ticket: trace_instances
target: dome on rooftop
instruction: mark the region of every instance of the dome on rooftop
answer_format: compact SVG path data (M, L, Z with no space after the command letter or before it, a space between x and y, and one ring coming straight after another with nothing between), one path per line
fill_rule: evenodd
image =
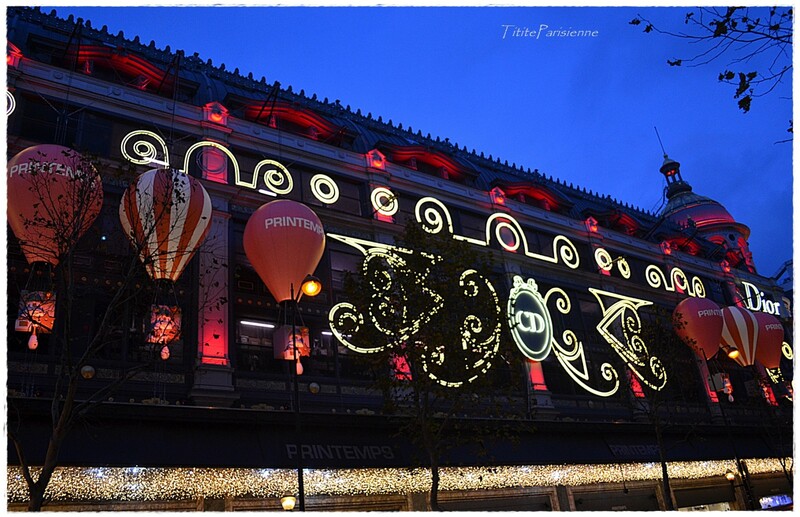
M688 189L676 193L670 197L661 215L683 228L689 224L690 218L698 228L716 225L724 225L737 224L735 220L727 210L719 203L707 197L699 195Z

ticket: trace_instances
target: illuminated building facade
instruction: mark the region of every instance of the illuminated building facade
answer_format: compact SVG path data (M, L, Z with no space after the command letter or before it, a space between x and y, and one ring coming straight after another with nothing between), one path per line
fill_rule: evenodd
M189 56L29 8L8 8L8 159L31 145L55 143L97 156L104 183L104 205L100 217L81 242L75 265L79 288L79 324L89 333L124 274L120 265L134 254L118 222L126 172L171 166L201 180L213 204L207 249L197 255L176 283L176 302L182 309L182 336L169 345L169 359L155 362L108 397L70 435L60 454L61 469L51 485L52 507L126 509L280 509L279 497L295 490L293 469L299 456L306 470L307 509L410 510L425 509L426 473L416 470L411 442L397 435L359 355L366 351L350 340L356 308L347 300L343 279L378 250L387 251L407 219L496 255L500 276L489 283L507 336L526 359L524 368L506 373L517 382L519 419L536 425L508 443L499 437L491 459L465 453L447 458L440 500L447 509L570 510L663 510L667 496L680 508L738 509L787 505L792 495L780 458L792 469L791 354L792 307L778 283L757 273L746 242L750 231L714 201L693 192L678 163L666 157L661 167L669 203L656 215L523 168L332 103ZM262 203L287 198L308 205L321 219L328 242L317 272L325 288L319 297L300 301L305 346L299 403L303 445L297 446L293 414L291 365L279 347L284 314L247 259L242 240L247 219ZM664 357L642 356L640 333L655 306L669 310L688 297L707 298L721 307L736 306L777 316L786 333L779 368L742 367L720 353L706 363L683 345ZM8 358L9 426L18 426L31 464L41 463L58 356L55 344L44 334L33 352L14 325L21 292L31 271L10 231L8 265ZM145 314L138 311L153 295L146 281L131 287L132 304L92 365L93 376L79 387L85 398L158 352L145 340ZM644 387L665 393L664 434L673 495L660 488L659 448L641 402ZM26 496L15 450L9 445L9 507L22 508ZM739 477L724 479L736 456L746 461L748 491ZM459 379L445 380L454 387L488 371L488 359ZM484 357L495 359L491 342Z

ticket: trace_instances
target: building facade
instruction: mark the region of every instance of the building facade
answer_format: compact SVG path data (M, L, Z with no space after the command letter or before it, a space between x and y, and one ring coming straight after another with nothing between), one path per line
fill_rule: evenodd
M375 389L375 373L366 367L345 313L352 310L344 280L377 250L388 251L409 219L493 256L497 267L489 281L497 299L499 335L523 358L519 367L503 370L495 342L486 346L484 360L454 385L501 370L515 390L513 409L522 425L515 437L498 437L488 458L464 448L445 457L440 500L446 509L570 510L664 510L668 497L676 508L751 509L792 504L791 303L782 285L758 273L747 243L749 230L716 201L694 192L679 163L666 157L654 174L664 174L667 204L657 215L541 174L333 103L179 53L32 8L7 9L8 160L32 145L57 144L94 156L105 193L99 218L78 244L74 262L76 328L91 336L115 292L123 288L131 301L115 318L108 341L90 360L92 374L78 385L78 401L104 394L66 438L48 501L49 508L240 510L280 510L280 495L297 492L295 467L304 467L306 508L324 510L425 510L428 478L411 439L396 434L396 421L384 412L384 395ZM137 257L119 223L119 208L126 188L137 175L154 168L174 168L199 180L212 204L208 238L168 294L182 312L181 337L169 343L166 360L147 338L148 310L163 294L147 276L130 277L123 266ZM256 273L244 250L244 230L251 213L274 199L291 199L312 208L321 221L328 241L316 273L324 287L321 295L298 303L306 353L295 403L293 364L281 355L287 314ZM30 465L42 464L50 430L50 404L58 384L61 349L52 336L40 333L35 351L15 325L22 291L30 290L42 271L27 262L12 231L8 235L8 425L17 432ZM741 365L721 353L703 359L682 343L658 357L641 337L659 308L670 314L686 298L706 298L721 307L736 306L776 316L784 329L780 366ZM8 442L9 509L23 508L27 498L17 449ZM664 443L657 443L650 412L659 413ZM670 473L671 494L662 487L661 452ZM664 403L655 409L645 393L658 392ZM118 387L114 383L135 367L141 371ZM468 425L481 426L483 421L466 414Z

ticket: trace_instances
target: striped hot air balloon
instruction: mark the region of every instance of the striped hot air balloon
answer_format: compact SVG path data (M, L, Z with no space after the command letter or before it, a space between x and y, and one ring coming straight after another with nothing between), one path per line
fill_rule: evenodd
M759 324L754 314L750 310L735 306L722 308L723 320L723 328L721 337L722 345L736 349L739 353L734 357L729 354L736 362L742 366L749 366L753 364L756 358L756 353L758 342Z
M204 240L210 227L212 207L209 195L198 181L184 173L170 169L153 169L140 175L124 194L120 206L120 218L123 228L135 247L140 248L140 256L153 280L169 280L175 282Z

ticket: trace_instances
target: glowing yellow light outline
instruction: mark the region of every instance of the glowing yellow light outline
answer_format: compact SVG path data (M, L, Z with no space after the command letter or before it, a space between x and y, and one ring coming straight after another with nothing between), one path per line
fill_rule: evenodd
M770 379L773 383L778 384L784 381L782 373L780 368L765 368L766 371Z
M468 297L471 292L477 292L478 287L475 280L468 279L473 275L478 275L483 284L488 288L494 302L497 320L488 338L478 344L474 338L475 333L481 332L483 328L479 317L469 314L465 319L462 331L462 348L466 351L483 351L483 355L471 366L480 371L463 381L451 381L439 378L428 367L427 355L423 354L422 368L430 378L442 386L455 388L475 380L492 366L491 360L499 349L499 342L501 330L499 299L491 282L473 269L462 272L458 283ZM428 311L425 318L418 318L407 328L402 329L399 336L392 334L391 329L382 328L379 321L373 316L368 315L376 329L393 340L389 343L369 349L356 346L349 341L342 328L348 320L355 323L355 332L364 324L365 318L358 308L347 302L342 302L333 306L329 312L329 323L332 333L343 345L357 353L375 353L385 350L389 344L398 344L409 340L418 333L422 325L428 324L431 318L442 306L442 299L440 295L424 287L425 280L431 270L427 269L423 273L415 272L416 280L431 297L433 308ZM408 250L389 245L351 237L328 233L328 237L352 246L366 256L362 264L362 272L366 275L369 265L369 261L376 258L385 260L390 264L403 262L398 253L410 253ZM419 252L431 260L432 266L443 259L424 252ZM431 361L444 361L441 355L434 352L430 356ZM380 288L371 283L372 292L380 293ZM372 299L380 297L374 294Z
M603 317L596 327L600 334L640 380L656 391L660 391L667 383L667 374L659 358L648 354L646 343L639 336L642 326L638 311L641 307L654 304L653 302L593 288L588 289L594 295L600 305L603 312ZM618 317L625 339L624 343L609 329ZM643 368L648 368L657 382L652 381L639 371ZM633 312L633 318L629 317L623 320L626 308ZM643 357L648 358L647 364L639 359ZM607 305L608 300L612 301Z
M613 259L608 251L603 248L596 248L594 255L595 261L598 267L604 271L610 272L613 268L615 261L619 271L623 278L629 279L631 275L630 267L625 258L621 256L616 259Z
M15 111L16 107L16 101L14 95L8 89L7 91L7 116L9 116Z
M435 234L439 233L446 228L447 232L455 239L481 246L488 246L492 239L492 224L499 219L494 235L500 245L507 251L514 252L521 246L525 256L550 263L558 263L560 259L568 268L577 269L580 264L580 259L577 249L570 239L563 235L556 235L553 240L553 255L549 256L536 253L530 251L524 231L518 221L512 216L506 213L500 212L493 213L486 221L485 234L484 240L454 234L452 219L446 206L436 198L429 196L420 199L415 207L415 215L416 219L428 233ZM509 246L500 237L499 232L500 228L509 228L517 237L516 246ZM422 208L429 203L434 206Z
M399 204L396 195L389 189L385 187L375 187L372 192L370 198L371 203L374 210L379 213L386 216L393 216L399 211ZM385 197L385 202L380 201L381 197Z
M211 147L219 150L229 157L233 165L235 176L238 186L239 170L238 162L230 150L218 143L209 141L201 141L194 144L187 149L184 156L184 160L183 171L188 174L191 154L197 149L204 147Z
M553 338L552 345L552 350L562 367L578 385L588 392L601 397L609 397L616 393L620 387L619 375L610 363L603 363L600 367L601 374L604 380L614 383L612 387L604 392L587 384L589 373L583 344L572 330L566 329L562 334L565 346ZM563 289L555 287L549 290L544 297L546 305L552 295L556 295L555 304L558 311L565 315L571 311L571 301ZM579 367L575 367L575 362L579 362Z
M782 344L781 351L784 357L788 359L789 360L793 360L793 351L791 346L788 342L783 342Z
M221 151L229 158L234 170L235 185L255 190L261 173L261 169L268 166L274 167L264 172L264 182L269 191L277 195L285 195L290 193L294 187L292 175L284 165L274 160L266 159L258 162L254 170L252 180L248 181L243 180L238 162L232 152L226 147L218 143L204 140L194 144L187 149L184 156L184 169L179 172L188 173L192 151L202 147L212 147ZM126 160L137 165L149 165L156 164L167 169L170 165L167 146L163 139L155 133L145 130L136 130L127 134L122 140L120 145L121 153ZM151 138L160 145L160 149L152 142L143 139L133 142L133 150L140 156L145 158L137 158L129 154L126 149L128 143L132 138L146 136ZM163 154L163 160L157 160L159 151ZM286 182L285 188L279 186Z
M266 159L259 162L256 166L254 170L252 182L248 183L241 181L241 183L237 174L236 186L246 186L253 189L257 187L258 178L261 173L261 169L266 166L271 166L275 167L264 172L264 182L268 189L275 194L284 195L288 194L292 191L294 186L292 176L286 167L279 162L270 159ZM287 186L283 189L278 186L285 182ZM276 177L280 180L276 182Z
M668 283L664 274L658 266L651 264L646 268L645 275L648 284L655 289L660 289L663 283L665 291L674 292L677 287L684 291L688 296L702 298L706 298L706 291L702 281L698 276L693 276L690 284L686 274L679 267L673 267L670 272L670 282Z
M479 352L483 349L483 356L472 365L473 370L480 368L478 372L464 381L453 382L440 379L428 369L427 353L422 355L423 359L422 363L423 369L431 379L445 387L456 388L473 381L490 369L492 365L491 360L499 351L501 329L499 316L500 312L500 304L495 290L490 281L482 276L475 270L466 270L460 275L459 285L463 290L464 294L469 296L470 286L465 284L465 279L472 275L477 275L483 280L483 284L488 287L492 296L495 308L496 323L488 339L476 344L470 337L482 330L480 319L473 315L469 315L464 322L465 326L470 326L467 322L471 322L471 329L462 329L462 348L467 351L468 345L472 345L472 352ZM471 290L477 291L477 286L471 281ZM438 363L443 364L442 360Z
M513 279L513 286L509 294L509 298L507 304L507 320L511 333L513 339L521 353L529 359L536 361L543 361L550 353L553 347L553 327L552 320L544 299L539 292L538 287L534 279L530 278L526 281L516 274ZM536 351L529 348L520 331L521 322L517 316L518 312L516 308L517 300L524 294L536 299L544 310L545 322L545 347L540 351ZM522 328L523 331L527 330Z
M340 328L345 320L349 319L356 322L356 331L364 322L364 317L355 306L346 302L333 306L329 312L329 322L332 332L342 344L355 352L362 353L375 353L384 350L388 344L374 348L366 349L354 345L347 340ZM366 256L362 264L362 270L365 274L371 258L383 258L391 263L399 261L397 253L410 253L409 250L381 243L335 234L328 234L329 237L349 245L355 248ZM419 331L419 326L422 322L416 321L410 328L403 331L400 336L391 336L393 339L392 343L397 344L408 340L410 336ZM372 322L378 330L390 337L389 329L382 329L374 317L372 317ZM427 270L422 274L415 272L418 282L423 283L429 271ZM430 293L436 304L440 304L441 298L435 293L425 291ZM435 262L435 256L423 253L423 255L429 257ZM372 288L376 293L378 289L373 284ZM433 315L436 309L428 316Z
M129 133L122 139L120 146L121 153L126 160L137 165L151 165L155 163L169 169L169 156L166 143L158 134L145 130L137 130ZM160 146L160 150L164 160L157 160L159 149L157 149L153 142L143 139L136 141L132 144L133 150L136 154L145 158L138 159L130 155L126 149L128 141L136 137L149 137L156 141ZM143 151L139 150L144 147Z
M334 204L339 198L340 192L335 180L324 174L320 173L313 176L310 181L310 187L313 195L321 202L327 204ZM321 185L325 185L329 187L330 193L326 194L320 189Z

